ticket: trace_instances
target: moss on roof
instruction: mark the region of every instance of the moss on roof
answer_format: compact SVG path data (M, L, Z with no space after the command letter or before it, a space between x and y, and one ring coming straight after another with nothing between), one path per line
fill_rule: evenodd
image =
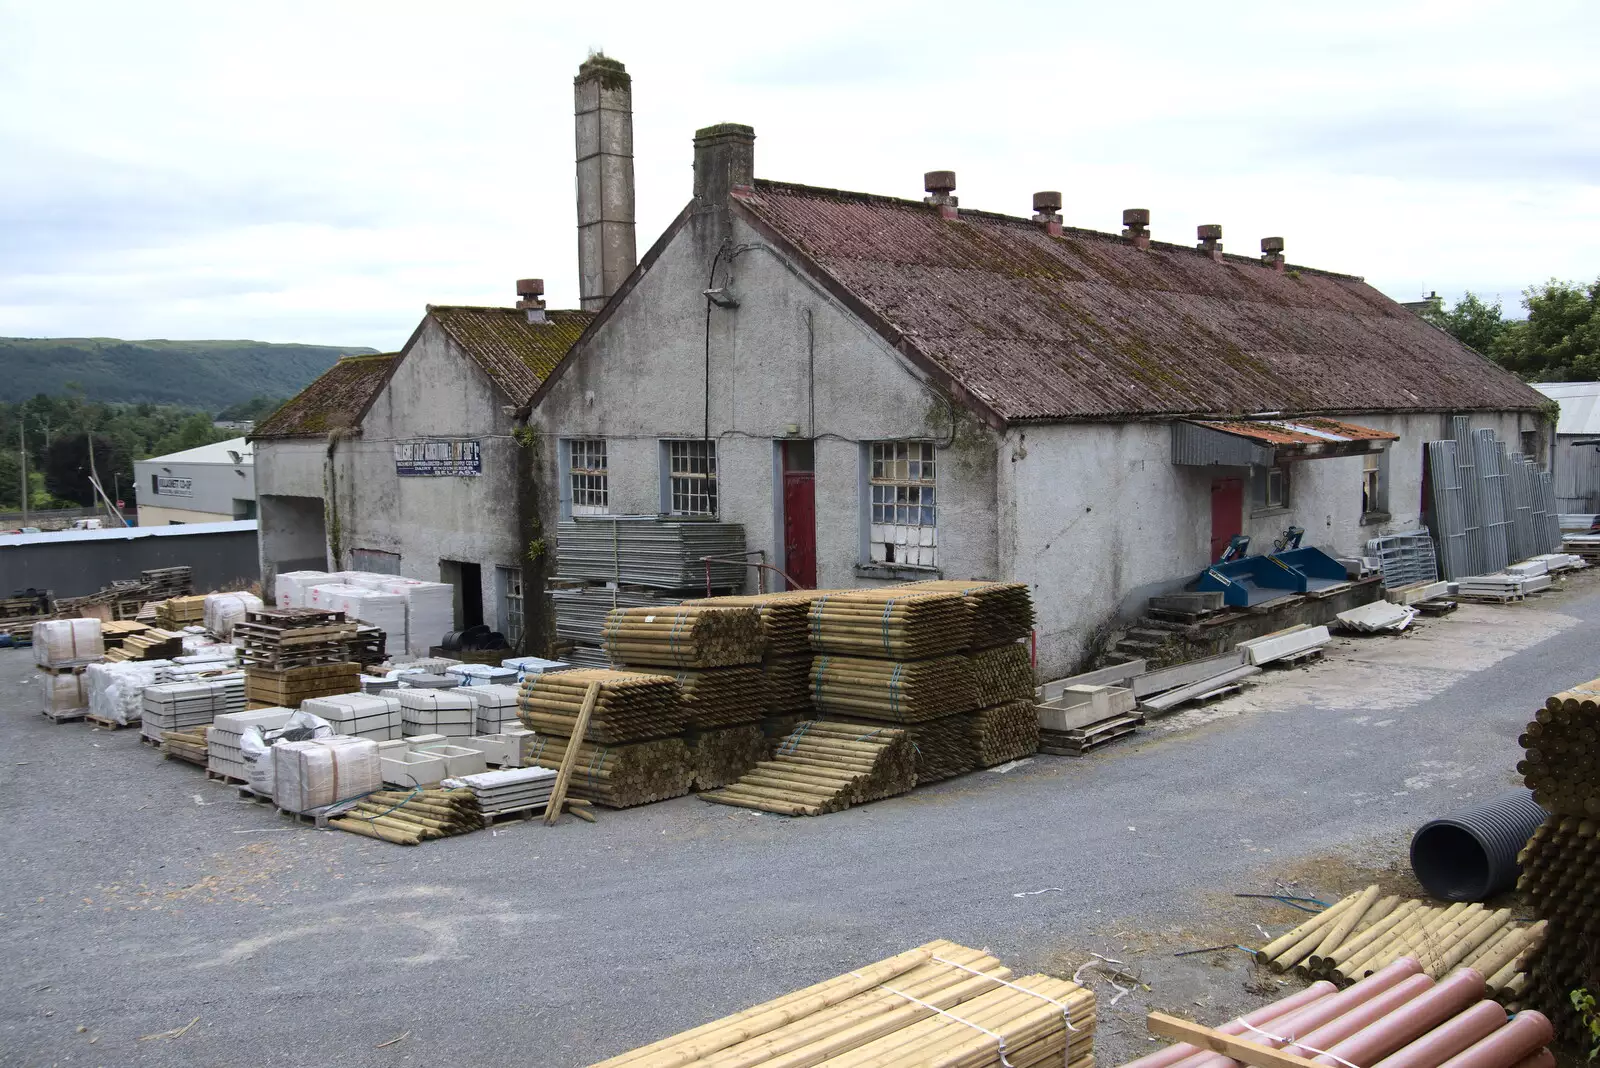
M545 322L529 323L525 311L509 308L430 305L428 312L449 338L483 369L513 403L528 403L541 384L577 340L594 316L590 312L563 310L547 312Z
M399 353L344 357L255 427L249 440L322 436L332 431L355 428L388 375Z

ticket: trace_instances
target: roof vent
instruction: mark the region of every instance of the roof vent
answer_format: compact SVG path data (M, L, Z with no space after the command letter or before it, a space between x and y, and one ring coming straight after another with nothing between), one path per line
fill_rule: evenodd
M1198 249L1208 254L1214 261L1221 262L1223 247L1221 243L1222 229L1221 224L1202 224L1197 227Z
M1265 237L1261 239L1262 264L1280 273L1284 272L1285 260L1283 254L1285 245L1284 238L1280 236L1274 237Z
M544 283L542 279L522 279L517 281L516 288L519 299L516 304L516 308L525 312L528 323L546 323L544 292Z
M1040 191L1033 195L1034 221L1040 224L1050 236L1060 236L1062 232L1062 218L1060 214L1062 203L1062 194L1058 191Z
M957 219L958 198L953 195L956 185L956 175L954 171L939 170L925 173L924 179L925 189L929 195L925 199L925 203L937 209L943 219Z
M1148 227L1150 220L1150 213L1148 209L1138 208L1124 209L1123 216L1124 229L1121 235L1139 249L1148 249L1150 242Z

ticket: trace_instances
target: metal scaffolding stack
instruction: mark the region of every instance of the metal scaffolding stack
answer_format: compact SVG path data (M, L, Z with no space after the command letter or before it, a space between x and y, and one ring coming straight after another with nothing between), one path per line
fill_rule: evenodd
M1559 550L1561 537L1551 474L1523 455L1508 453L1506 444L1496 439L1492 429L1470 430L1467 416L1455 416L1452 422L1453 438L1426 443L1430 523L1437 542L1440 577L1452 579L1495 572L1516 561Z

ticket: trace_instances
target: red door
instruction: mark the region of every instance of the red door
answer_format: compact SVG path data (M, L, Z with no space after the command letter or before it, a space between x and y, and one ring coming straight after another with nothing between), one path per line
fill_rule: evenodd
M1211 488L1211 527L1210 562L1218 561L1227 548L1232 538L1242 532L1243 490L1242 480L1238 478L1214 479Z
M814 488L814 474L810 471L786 471L783 476L784 484L783 510L784 518L785 571L799 587L809 589L817 587Z

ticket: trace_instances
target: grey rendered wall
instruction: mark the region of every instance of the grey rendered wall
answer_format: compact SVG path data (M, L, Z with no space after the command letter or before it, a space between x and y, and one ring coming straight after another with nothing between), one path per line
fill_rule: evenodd
M1266 551L1286 526L1305 527L1305 543L1342 555L1356 555L1369 537L1421 526L1422 443L1446 434L1448 416L1352 414L1351 421L1400 434L1388 457L1390 519L1363 525L1360 457L1300 461L1291 466L1291 506L1273 513L1252 513L1248 497L1249 469L1184 467L1171 464L1171 428L1163 423L1037 425L1009 431L999 459L999 509L1002 529L1001 570L1005 576L1032 583L1039 616L1039 666L1042 679L1070 674L1093 644L1097 629L1139 615L1149 596L1181 587L1210 562L1210 488L1213 478L1238 477L1246 481L1243 531L1252 537L1252 551ZM1472 425L1490 427L1516 449L1520 431L1538 428L1534 415L1475 415Z
M83 596L95 592L118 579L136 579L142 570L175 566L191 566L196 591L231 590L254 583L258 575L257 533L245 531L169 534L114 540L0 546L0 587L6 591L29 587L51 590L56 597Z
M259 567L264 589L269 592L278 571L326 568L327 540L322 514L326 444L325 439L269 439L254 442L254 474L258 493Z
M399 574L432 581L441 581L440 560L455 560L480 564L485 622L495 627L497 611L496 565L518 566L515 478L517 446L511 436L512 418L502 410L509 402L474 363L455 348L431 319L415 343L404 355L362 421L361 435L338 442L335 448L337 524L342 557L337 566L347 568L351 549L371 549L400 554ZM418 438L480 440L483 473L475 477L399 477L395 470L394 443ZM335 523L330 513L330 537Z
M997 573L994 463L997 436L956 411L898 354L770 250L756 233L736 223L729 243L736 253L717 270L716 283L738 298L739 308L711 310L709 349L709 428L718 445L722 518L744 524L750 549L767 549L769 562L782 562L782 545L776 527L774 441L789 437L815 438L818 582L822 586L871 585L877 578L856 573L861 559L861 442L916 437L937 442L939 566L948 577L989 577ZM706 287L716 239L703 218L681 231L541 402L532 423L543 437L542 455L553 476L559 438L602 437L607 440L610 507L614 514L653 514L661 510L660 439L702 437L707 420ZM550 506L544 519L548 529L557 517Z

